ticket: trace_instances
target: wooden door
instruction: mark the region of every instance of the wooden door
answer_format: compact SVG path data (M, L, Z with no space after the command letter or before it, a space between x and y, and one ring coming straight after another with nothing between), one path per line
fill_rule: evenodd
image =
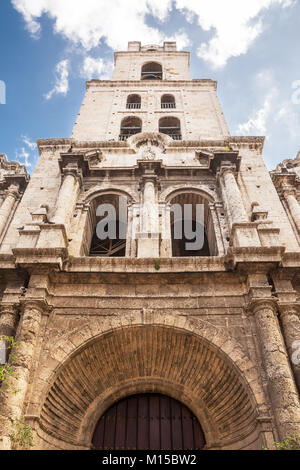
M144 394L127 397L115 404L102 416L97 425L93 438L93 445L96 450L194 450L203 449L205 442L204 434L197 419L189 409L181 403L167 396L155 394Z

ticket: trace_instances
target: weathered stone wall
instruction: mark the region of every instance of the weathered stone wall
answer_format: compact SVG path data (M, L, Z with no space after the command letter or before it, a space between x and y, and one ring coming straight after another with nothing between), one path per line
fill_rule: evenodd
M230 135L216 92L216 83L210 80L180 81L176 82L172 81L151 81L147 83L143 81L120 81L108 82L95 80L87 83L87 91L81 108L72 132L72 138L79 140L99 141L104 140L119 140L121 122L125 117L134 116L142 119L142 132L158 132L160 118L169 116L176 117L181 121L182 140L221 139ZM141 96L141 109L136 110L126 109L127 97L131 94L137 94ZM174 96L176 101L176 109L161 109L161 97L165 94L170 94Z

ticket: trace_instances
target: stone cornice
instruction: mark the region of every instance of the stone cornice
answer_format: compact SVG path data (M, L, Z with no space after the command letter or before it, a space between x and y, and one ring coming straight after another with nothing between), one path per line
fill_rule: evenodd
M14 248L12 254L0 254L0 271L5 272L21 267L30 272L34 272L38 269L45 273L52 270L71 272L117 272L121 273L130 272L153 272L158 273L155 269L154 260L150 259L126 258L118 258L69 257L66 248ZM229 248L227 255L220 257L212 257L166 258L161 260L161 272L231 272L235 271L241 273L257 272L268 273L279 267L283 272L291 275L299 270L300 264L300 252L284 253L284 247L250 247L248 248ZM60 226L46 225L50 229Z
M107 87L111 88L120 87L133 87L148 88L149 86L163 88L176 87L180 88L185 87L205 87L209 86L216 90L217 88L217 82L213 80L209 79L194 79L192 80L147 80L146 82L142 80L118 80L114 81L108 80L92 80L86 82L86 88L88 89L94 87Z
M28 184L30 177L27 171L25 166L17 162L8 162L6 155L0 155L0 169L5 171L4 172L0 181L0 190L8 189L11 185L15 185L19 188L21 193L24 192Z
M82 258L69 257L65 270L68 272L96 272L137 273L154 273L156 275L173 272L181 273L208 272L225 272L226 268L225 263L226 257L180 258L162 258L159 272L155 268L155 264L154 259L132 258L103 258L81 257Z
M223 139L217 139L213 140L205 139L193 141L171 141L168 145L167 149L195 149L195 151L201 148L209 152L216 150L226 151L224 149L231 146L234 152L245 147L262 151L265 139L264 137L250 136L241 137L243 136L229 136ZM68 152L68 150L72 145L74 154L79 151L84 153L94 149L123 149L127 151L132 151L128 142L118 141L78 141L72 138L66 139L55 138L51 139L41 139L37 140L39 151L47 149L54 151Z
M300 266L300 252L285 252L282 258L282 267L285 268L299 268Z
M149 56L150 58L155 57L164 57L170 55L177 55L175 56L181 55L190 56L190 52L188 51L179 51L176 49L167 50L162 46L155 46L154 44L155 49L154 51L151 47L151 51L146 49L148 46L141 45L139 50L134 50L118 51L114 53L115 57L121 55L119 56L125 55L123 56L130 55L135 55L140 56L141 54L146 57Z
M229 247L228 250L227 257L228 269L234 270L238 268L241 271L249 272L250 271L264 272L276 268L281 265L283 256L286 248L282 246L274 247Z
M298 176L294 173L284 173L275 171L270 173L273 183L276 189L281 197L285 197L285 193L289 191L293 191L296 192L297 188L298 190L300 184L300 180Z
M21 267L29 272L35 271L37 267L46 267L53 270L63 270L64 265L68 257L68 252L66 248L15 248L12 250L15 257L15 262L17 267Z
M28 174L25 165L23 165L18 162L13 161L9 161L7 160L7 156L4 154L0 154L0 168L3 169L12 174L27 175L28 177Z

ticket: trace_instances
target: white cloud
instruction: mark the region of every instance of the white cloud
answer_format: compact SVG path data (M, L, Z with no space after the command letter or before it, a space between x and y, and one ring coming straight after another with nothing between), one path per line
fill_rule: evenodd
M56 65L55 72L55 84L52 90L49 91L45 96L46 100L50 100L54 94L59 94L66 95L69 89L69 60L66 59L61 61Z
M273 104L277 95L277 88L272 88L265 98L263 106L258 110L254 112L247 122L239 125L237 129L237 135L253 135L257 134L261 135L265 135L267 128L267 121L271 113L272 108L272 104Z
M104 39L108 46L114 49L125 49L129 40L139 40L146 44L160 43L164 40L169 39L166 35L157 29L146 24L146 15L150 14L160 21L165 21L172 6L172 0L132 0L128 1L120 0L33 0L12 0L13 7L22 14L28 29L35 37L40 31L39 20L44 13L54 20L54 32L61 34L76 44L81 44L85 50L90 50L98 45ZM186 38L179 34L179 44L186 43Z
M272 6L277 5L285 8L294 4L295 0L190 0L176 0L176 7L181 10L186 15L186 19L189 21L196 16L199 24L203 30L208 31L213 30L214 34L208 43L201 44L198 50L198 56L206 61L210 62L216 68L224 66L231 57L235 57L246 53L254 41L263 31L262 13Z
M30 154L28 151L26 151L25 147L22 147L22 148L16 151L16 160L27 167L31 167L31 163L29 162Z
M29 168L32 167L30 160L33 161L37 160L38 157L37 152L37 144L31 140L28 136L22 134L21 139L24 145L15 152L16 161L17 161L22 164Z
M113 62L106 62L101 58L94 58L90 56L86 56L83 62L81 72L81 76L86 79L104 79L102 80L111 79L113 68Z
M32 151L37 149L37 145L36 142L31 141L30 138L25 135L22 135L22 139L26 146L31 150L32 150Z
M41 27L39 22L43 14L48 15L54 22L54 28L55 32L62 35L75 44L79 44L88 51L97 46L103 41L111 48L117 50L124 50L129 40L139 40L144 44L159 44L166 40L177 40L179 49L189 45L189 40L186 32L179 32L170 38L156 27L152 27L147 24L147 15L151 15L156 19L163 23L167 18L172 9L180 10L185 16L188 23L197 20L202 29L206 31L212 31L213 37L206 43L201 44L198 50L198 56L216 67L223 67L231 57L236 57L247 52L254 41L264 30L263 13L273 6L285 8L295 4L296 0L166 0L83 0L11 0L13 5L22 15L30 32L34 37L38 37Z

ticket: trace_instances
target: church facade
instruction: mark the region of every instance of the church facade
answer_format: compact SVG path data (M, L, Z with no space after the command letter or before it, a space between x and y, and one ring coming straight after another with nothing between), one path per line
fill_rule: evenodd
M18 378L13 379L17 393L2 392L0 414L0 449L9 449L14 420L22 416L34 431L34 449L251 449L272 448L275 442L294 435L300 436L300 367L299 363L300 321L300 158L285 161L269 174L262 157L264 137L231 137L217 94L217 82L206 79L190 79L189 52L177 51L176 43L166 42L161 46L143 46L138 42L130 42L127 51L116 52L114 76L111 81L90 80L71 138L38 140L40 157L31 179L23 166L0 157L0 271L1 285L0 336L14 336L18 344L15 363ZM195 239L198 227L203 237L200 244ZM110 236L99 236L109 228Z

